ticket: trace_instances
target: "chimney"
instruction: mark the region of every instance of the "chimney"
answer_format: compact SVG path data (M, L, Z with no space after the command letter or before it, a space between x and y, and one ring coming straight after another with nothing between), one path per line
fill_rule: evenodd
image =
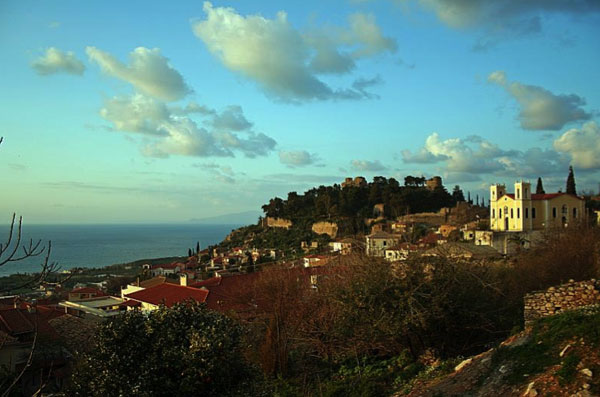
M181 273L180 276L180 285L183 286L187 286L188 284L187 279L188 277L186 273Z

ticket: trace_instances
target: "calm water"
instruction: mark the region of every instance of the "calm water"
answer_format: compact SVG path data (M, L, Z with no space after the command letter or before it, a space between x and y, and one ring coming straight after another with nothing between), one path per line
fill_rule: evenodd
M23 232L26 238L40 239L52 241L52 251L51 260L59 262L62 269L68 269L74 267L99 267L142 259L187 255L188 248L195 248L198 240L202 250L209 245L222 241L226 235L239 225L163 225L24 225ZM0 267L0 276L23 272L38 272L42 258L11 263ZM8 226L0 226L0 239L5 240L8 230Z

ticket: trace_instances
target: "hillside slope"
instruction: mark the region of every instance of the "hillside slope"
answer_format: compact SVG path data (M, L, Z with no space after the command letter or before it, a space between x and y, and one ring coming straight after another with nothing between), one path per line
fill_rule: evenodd
M593 396L600 395L600 308L596 307L591 309L568 312L537 321L533 326L506 340L498 347L463 361L452 373L432 379L418 378L411 384L410 390L404 390L394 395L415 397L436 396Z

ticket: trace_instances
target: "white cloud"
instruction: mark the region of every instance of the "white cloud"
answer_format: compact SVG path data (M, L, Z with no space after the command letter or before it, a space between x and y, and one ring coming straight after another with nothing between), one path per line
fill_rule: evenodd
M121 62L110 54L94 47L88 46L86 52L91 60L97 63L106 74L130 83L140 92L162 100L169 101L179 100L188 94L191 90L186 84L181 74L170 66L166 57L162 56L158 48L150 49L143 47L138 47L129 54L130 60L130 64L126 65Z
M236 151L250 158L267 155L275 148L277 142L265 134L252 131L252 124L245 117L240 106L230 106L222 112L218 112L205 106L194 103L181 107L168 107L161 101L139 94L135 94L130 97L116 97L106 100L99 114L112 124L114 129L119 131L144 134L146 142L142 151L143 155L155 157L166 157L174 155L207 157L212 156L233 156ZM203 126L189 116L190 114L199 115Z
M31 67L40 75L47 75L59 73L65 73L77 75L81 75L85 72L85 67L83 63L77 59L73 52L64 52L54 47L50 47L46 51L44 55L32 62Z
M521 106L521 110L518 117L522 128L529 130L559 130L566 124L573 121L586 120L592 117L581 107L585 105L584 99L574 94L566 95L556 95L540 86L526 85L516 81L508 82L505 73L501 71L492 72L488 77L488 81L504 88Z
M100 111L100 116L113 124L115 130L129 132L136 132L153 135L164 135L164 131L159 128L161 124L170 118L170 113L168 108L161 102L140 94L136 94L130 97L116 97L106 100L103 107Z
M571 162L573 166L585 169L600 169L600 127L594 120L586 123L579 129L574 128L567 131L554 141L554 147L557 151L565 153L570 156Z
M379 160L372 161L364 160L352 160L351 165L353 169L361 171L382 171L388 168L382 164Z
M286 165L290 167L299 167L314 164L317 160L316 156L306 151L285 151L281 150L283 151L279 151L279 158L281 163Z
M357 99L365 97L364 93L351 88L334 89L321 80L317 75L329 73L340 74L347 73L355 69L355 60L388 51L392 52L396 50L395 40L383 36L373 17L369 15L357 14L350 17L350 29L317 29L303 34L297 30L287 21L287 13L280 11L274 19L268 19L258 15L241 16L232 8L216 8L206 1L203 8L207 19L194 22L192 27L195 35L203 41L211 53L220 59L226 67L255 81L270 95L285 101L303 101L315 99Z
M482 175L489 174L501 176L522 177L528 177L533 178L539 176L550 175L560 170L564 170L567 164L566 159L559 153L552 149L530 148L526 150L504 150L497 145L479 136L475 135L464 138L441 139L438 133L433 133L426 140L424 146L414 154L407 150L402 152L404 163L428 163L441 165L439 171L449 176L454 180L459 180L465 182L477 179Z

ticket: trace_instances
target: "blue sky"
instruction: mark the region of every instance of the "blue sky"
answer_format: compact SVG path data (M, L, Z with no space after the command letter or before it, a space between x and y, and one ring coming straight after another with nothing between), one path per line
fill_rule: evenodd
M0 5L1 91L0 101L0 171L3 189L0 209L7 221L14 210L31 223L77 223L186 222L191 219L258 209L271 197L324 184L339 183L345 176L387 176L401 180L407 175L441 175L450 190L455 183L475 194L485 194L490 183L543 178L547 192L563 188L569 164L574 166L579 189L597 190L600 179L600 79L600 2L593 0L495 0L404 0L275 2L271 1L182 1L174 3L139 1L5 1Z

